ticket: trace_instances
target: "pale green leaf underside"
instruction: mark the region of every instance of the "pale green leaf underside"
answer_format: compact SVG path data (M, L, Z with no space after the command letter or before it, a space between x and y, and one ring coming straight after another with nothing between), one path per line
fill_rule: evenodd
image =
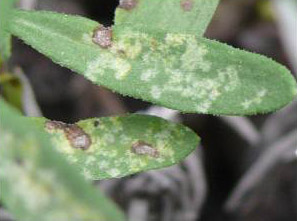
M266 57L239 50L218 42L185 34L159 32L149 33L139 32L130 27L124 27L118 26L114 31L113 47L105 50L92 42L92 34L98 23L81 17L45 12L34 12L16 11L9 28L10 32L22 39L27 43L56 62L81 74L95 83L104 86L122 94L131 96L184 112L192 112L213 114L242 115L261 113L277 110L290 102L296 94L296 83L289 71L284 67Z
M211 19L220 0L122 0L123 5L127 2L136 2L136 6L130 10L119 8L116 11L115 22L116 26L131 26L133 29L146 32L151 31L162 30L165 32L191 34L202 37Z
M78 166L87 179L96 180L110 178L122 177L144 171L166 167L178 163L191 153L198 145L199 139L195 133L183 125L172 123L157 117L141 115L129 115L120 117L110 117L84 120L75 124L80 127L91 139L91 145L84 149L74 148L63 130L58 129L50 132L53 143L57 150L66 156L70 163ZM47 121L40 118L33 118L33 123L37 123L44 130ZM149 147L141 145L135 145L138 143L146 143ZM137 152L133 147L137 146Z
M9 57L11 53L11 34L6 31L12 9L16 1L17 0L0 0L0 56L1 56L3 60L7 60Z
M104 196L84 181L84 178L78 174L77 167L68 165L62 157L52 149L50 142L45 134L32 125L30 119L20 117L14 110L9 107L0 99L0 115L1 119L0 124L0 174L1 192L0 196L1 202L6 207L12 212L17 220L31 221L74 220L88 220L92 221L109 220L124 220L123 214L116 209Z

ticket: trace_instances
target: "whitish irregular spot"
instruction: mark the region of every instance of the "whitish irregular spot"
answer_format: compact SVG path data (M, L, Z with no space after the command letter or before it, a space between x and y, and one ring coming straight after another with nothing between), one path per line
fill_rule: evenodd
M242 105L244 109L248 109L251 105L256 104L260 104L265 96L266 96L267 92L267 90L265 89L263 89L259 91L258 90L257 94L250 99L247 99L243 102L240 104Z
M139 155L147 155L153 157L159 157L159 151L151 145L143 141L136 141L132 146L132 152Z
M181 71L177 70L172 72L168 81L168 84L164 87L163 92L172 93L178 93L186 99L191 99L197 102L196 110L201 113L206 113L211 107L214 102L225 92L229 92L234 90L240 85L240 81L238 75L238 69L234 66L228 66L225 68L217 71L217 77L209 78L205 78L198 81L195 80L195 72L188 72L186 76L181 74ZM185 85L187 86L180 86Z
M188 36L187 40L187 44L185 53L183 54L181 59L182 61L182 65L183 69L193 71L197 69L197 68L203 71L204 72L209 72L212 64L210 61L205 60L205 56L209 53L207 48L203 45L198 43L195 37L196 36Z
M117 177L121 174L120 170L113 168L107 171L107 173L112 177Z
M84 175L85 179L90 180L92 180L93 176L92 176L90 171L88 169L84 168L83 171L83 177Z
M120 2L119 7L126 10L130 10L134 9L137 5L138 4L138 0L120 0Z
M165 38L165 42L170 45L174 46L178 46L183 45L185 40L187 39L187 35L181 34L177 34L167 33Z
M129 73L131 69L131 67L130 63L126 60L119 57L116 57L112 54L108 53L109 54L101 54L96 58L92 61L87 64L87 69L85 73L86 77L93 81L97 82L102 76L110 74L114 74L115 78L118 80L123 80Z
M141 80L147 82L149 81L157 75L157 71L152 69L149 69L145 71L141 74Z
M92 37L93 42L103 48L108 48L112 46L112 31L111 27L105 27L102 25L99 26L99 27L94 30L93 35L93 39Z
M181 0L180 4L182 9L185 11L191 11L194 5L194 4L193 0Z
M125 57L130 59L134 59L138 57L142 51L143 49L143 42L140 40L144 40L148 41L149 39L148 35L144 33L140 33L131 31L127 31L127 32L122 34L121 38L114 42L112 49L111 47L111 52L116 56L121 55L119 56Z
M93 42L92 33L88 34L90 33L84 33L82 36L82 41L88 44L93 44Z
M157 86L153 86L151 89L151 96L155 99L159 99L160 98L162 93L161 89Z
M196 104L196 110L202 113L207 113L216 101L227 92L231 92L237 89L241 84L239 76L241 69L241 65L228 65L224 68L218 69L214 67L213 62L209 58L210 54L210 50L206 44L200 42L195 35L167 33L162 40L148 34L127 29L121 33L120 37L114 40L113 44L107 52L99 55L92 61L87 64L87 68L85 76L93 81L97 82L101 79L105 80L111 76L116 80L125 82L130 74L131 79L136 77L142 81L138 89L149 93L151 98L158 100L168 98L174 99L175 96L182 97L186 105L191 101ZM136 60L141 65L141 69L137 66L132 66ZM158 82L156 85L148 84L153 81Z
M61 130L63 131L65 136L73 148L78 149L87 150L90 146L92 143L90 136L86 133L85 134L84 130L77 125L75 124L66 124L62 122L56 121L46 121L45 126L46 130L51 133L56 131L54 130Z

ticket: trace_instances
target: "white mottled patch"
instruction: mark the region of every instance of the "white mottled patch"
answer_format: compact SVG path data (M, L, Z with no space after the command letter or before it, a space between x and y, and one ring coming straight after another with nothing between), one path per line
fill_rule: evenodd
M138 57L142 50L142 45L140 41L136 39L135 40L133 43L133 45L131 42L127 41L127 38L123 37L117 42L115 42L115 43L111 50L112 50L113 53L119 53L123 52L125 56L130 59L134 59Z
M254 95L251 99L247 99L243 102L240 104L242 105L244 109L248 109L251 105L256 104L260 104L265 96L266 96L267 92L267 90L265 89L261 89L263 90L258 91L255 96Z
M179 34L166 33L163 42L147 34L130 30L126 30L122 35L120 39L116 40L111 48L110 57L105 54L89 63L87 73L88 78L99 79L93 74L104 76L106 70L111 70L115 72L115 78L122 81L131 71L132 67L128 60L131 59L140 58L139 62L142 68L138 76L142 82L149 82L156 79L160 79L160 84L151 86L148 91L153 99L158 100L169 95L172 97L177 96L182 96L186 104L192 102L198 104L196 110L203 113L207 113L215 101L226 92L233 92L240 84L240 80L238 76L240 66L230 65L218 70L212 70L212 61L208 60L209 49L206 44L199 42L195 35ZM118 56L120 51L123 56ZM162 77L157 75L162 74Z
M129 62L127 60L117 57L116 57L109 53L105 53L100 55L96 58L87 64L87 68L85 72L85 76L92 81L97 81L101 78L99 77L104 77L104 76L108 70L112 70L116 79L118 80L122 80L128 75L131 70L131 66Z
M90 171L86 168L84 168L83 171L83 176L86 178L84 179L91 180L93 176L91 175Z
M118 177L120 174L120 170L113 168L107 171L107 173L112 177Z
M181 58L182 64L182 68L185 70L189 71L193 71L197 69L197 68L203 71L204 72L209 72L211 68L211 62L206 60L204 57L208 54L208 50L207 50L206 46L203 45L198 43L195 37L196 36L188 36L187 41L186 50L184 54L183 54Z
M85 33L82 35L82 41L88 44L93 44L92 38L91 34Z
M151 91L150 90L151 96L155 99L160 99L162 93L162 89L161 91L160 87L156 86L152 86Z
M167 35L166 33L165 42L168 44L174 46L178 46L183 45L186 39L187 39L187 35L183 34L176 34L168 33Z
M197 105L196 107L196 111L202 113L206 113L209 109L211 106L211 102L209 101L204 101L206 102L202 102L202 103Z
M67 156L71 156L75 153L76 149L72 147L71 146L68 141L65 137L64 133L61 131L57 131L55 135L51 137L51 140L53 144L56 148L56 150L60 152L69 155Z
M152 69L149 69L143 72L142 73L140 77L141 80L147 82L151 80L157 75L157 71Z
M226 82L224 86L224 90L228 92L229 91L233 91L238 85L240 81L239 82L238 71L234 66L228 66L227 68L223 70L219 70L218 74L219 76L219 81L222 82Z
M109 166L109 165L108 161L102 160L104 161L100 161L98 165L99 166L99 170L106 170Z
M118 154L119 153L115 150L110 150L109 152L109 156L108 154L109 158L116 158Z
M226 68L217 71L217 77L211 78L205 78L198 81L195 78L196 72L188 72L186 76L179 73L182 73L178 71L173 72L170 76L167 86L163 90L164 93L177 93L184 97L185 99L189 99L197 101L196 111L203 113L207 113L210 108L215 101L225 92L233 91L240 85L240 81L238 75L238 71L235 66L227 66ZM181 86L185 84L187 86Z

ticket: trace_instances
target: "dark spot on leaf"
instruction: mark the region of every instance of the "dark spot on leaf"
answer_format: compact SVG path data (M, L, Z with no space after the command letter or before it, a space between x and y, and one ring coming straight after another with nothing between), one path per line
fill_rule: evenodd
M89 135L84 132L84 130L75 124L70 124L65 127L64 130L65 135L68 140L73 148L75 148L85 150L89 148L91 144L91 139Z
M159 151L151 145L143 141L136 141L132 146L132 152L139 155L148 155L152 157L159 157Z
M138 0L120 0L120 2L119 7L126 10L130 10L134 9L137 5L138 4Z
M126 52L124 50L120 49L116 51L118 52L117 53L122 57L126 57Z
M56 121L47 121L45 124L45 128L50 132L52 132L54 130L61 130L64 132L65 136L69 142L72 147L78 149L86 150L87 149L91 146L92 142L90 137L86 132L85 134L84 130L77 125L75 124L66 124L62 122Z
M95 120L94 123L94 127L98 127L100 124L101 123L97 120Z
M24 162L22 158L20 156L16 156L15 159L16 164L20 166L24 166Z
M194 5L194 4L193 0L181 0L181 4L180 2L181 6L181 8L185 11L191 11Z
M94 30L93 35L93 39L92 37L93 43L94 43L98 45L103 48L108 48L112 46L112 28L110 27L105 27L102 25L99 26L99 27Z

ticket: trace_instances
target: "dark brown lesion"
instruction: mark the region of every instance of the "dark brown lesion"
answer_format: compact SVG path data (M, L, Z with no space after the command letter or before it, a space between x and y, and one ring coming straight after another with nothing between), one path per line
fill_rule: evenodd
M131 148L132 152L138 155L146 155L157 158L160 154L158 150L150 144L146 142L142 141L138 141L134 143L133 143Z
M105 49L106 49L112 46L112 36L113 36L112 32L112 28L110 27L106 27L102 25L99 25L93 32L92 40L93 42L94 43Z
M53 132L55 130L61 130L63 131L66 138L69 142L72 148L79 149L86 150L91 146L92 142L92 141L90 137L82 128L75 124L68 124L58 121L46 121L45 123L45 127L49 132Z
M180 4L182 9L185 11L191 11L194 5L194 1L192 0L181 0Z
M138 0L120 0L119 8L121 8L129 11L133 9L137 6L138 2Z
M100 121L99 120L95 120L93 124L95 128L99 127L100 123Z

